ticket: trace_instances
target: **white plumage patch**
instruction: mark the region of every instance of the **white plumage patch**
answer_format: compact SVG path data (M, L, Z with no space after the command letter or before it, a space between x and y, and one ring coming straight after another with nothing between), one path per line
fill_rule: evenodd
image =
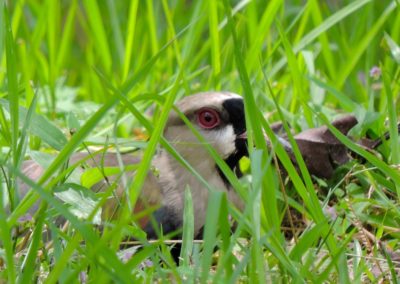
M214 130L209 131L209 136L207 140L211 142L221 156L222 158L226 158L230 155L235 152L236 148L235 147L235 135L234 130L232 125L228 125L220 129Z

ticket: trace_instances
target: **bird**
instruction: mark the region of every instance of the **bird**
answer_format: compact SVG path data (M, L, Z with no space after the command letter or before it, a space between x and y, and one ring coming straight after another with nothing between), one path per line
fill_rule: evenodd
M202 230L205 224L209 190L197 177L183 166L165 149L161 148L152 159L152 169L148 173L139 197L132 212L133 219L147 208L153 208L152 216L143 216L136 220L146 234L148 239L158 239L160 230L164 234L172 233L181 229L183 225L183 216L185 189L189 187L193 198L194 230L195 238L201 238ZM242 157L248 156L244 101L240 95L229 92L217 91L213 92L205 92L187 96L177 102L176 106L186 117L201 135L206 143L213 147L218 154L235 173L240 176L239 162ZM226 192L228 198L233 205L239 209L244 209L244 203L234 189L205 146L185 123L177 112L171 110L162 135L175 149L209 185L213 189ZM136 172L128 167L140 163L140 157L131 153L115 153L111 152L95 154L79 152L72 155L70 159L70 165L85 160L81 167L89 168L94 167L119 167L122 163L127 169L124 174L108 175L104 172L104 177L91 187L92 191L104 191L113 183L118 183L114 194L107 201L102 211L103 220L112 215L117 218L118 214L110 214L116 212L125 198L125 190L122 178L125 175L128 182L134 182ZM32 180L38 180L44 170L39 164L32 160L26 160L22 166L22 173ZM30 188L22 183L19 188L26 192Z

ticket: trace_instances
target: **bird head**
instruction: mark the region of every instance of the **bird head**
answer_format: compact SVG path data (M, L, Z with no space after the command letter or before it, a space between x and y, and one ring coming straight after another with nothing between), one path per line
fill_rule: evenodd
M244 108L243 99L239 95L227 92L208 92L189 96L184 98L177 103L177 107L187 118L196 129L203 137L205 142L210 144L233 170L240 159L244 156L248 154L246 145L247 141ZM181 118L179 114L171 111L164 133L165 138L169 141L188 162L195 165L205 159L205 150L203 144Z
M164 132L164 137L175 149L196 171L208 184L212 189L227 191L228 199L238 208L243 208L243 202L230 185L227 179L204 144L210 145L228 165L238 175L238 163L241 158L248 154L243 100L241 96L226 92L208 92L188 96L179 101L176 105L179 112L171 111ZM153 160L153 164L158 170L158 176L157 180L162 192L162 207L154 213L157 222L162 225L164 232L174 231L182 226L182 219L184 204L184 190L189 186L194 201L193 208L195 219L194 230L196 235L200 232L205 222L205 213L207 209L208 191L204 184L200 181L167 152L162 150ZM182 113L196 130L192 130L182 118ZM154 236L151 225L145 229L149 236ZM203 139L199 139L195 132L199 133Z

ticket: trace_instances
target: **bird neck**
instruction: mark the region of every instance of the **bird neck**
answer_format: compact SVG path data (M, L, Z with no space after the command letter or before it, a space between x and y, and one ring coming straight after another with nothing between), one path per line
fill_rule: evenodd
M159 173L160 180L166 179L168 182L173 184L173 190L183 193L187 185L192 187L195 185L200 188L205 188L207 187L201 179L199 178L165 150L161 150L156 156L153 162ZM218 188L221 190L229 190L229 185L225 184L217 169L215 161L205 150L198 149L190 151L190 155L185 155L184 151L178 151L185 160L194 170L200 176L208 183L211 188ZM179 185L176 181L180 181Z
M190 172L165 150L161 150L153 160L153 164L157 169L159 176L158 178L163 192L163 199L164 205L170 208L175 208L177 214L181 214L184 207L184 193L186 188L190 188L193 202L193 208L195 220L195 232L199 232L205 221L205 213L207 209L209 189L206 186L200 179ZM216 168L215 162L211 156L204 150L199 149L192 151L190 155L184 155L186 150L178 151L194 169L208 184L211 189L226 191L231 192Z

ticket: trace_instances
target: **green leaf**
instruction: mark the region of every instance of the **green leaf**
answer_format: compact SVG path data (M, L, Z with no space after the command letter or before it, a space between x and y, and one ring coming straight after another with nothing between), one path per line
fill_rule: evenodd
M57 150L61 150L65 145L67 143L67 139L59 127L57 127L46 118L44 116L36 114L32 114L32 120L29 127L28 132L31 134L39 137L50 146ZM18 121L22 127L28 112L25 108L20 106L18 109L20 120ZM0 99L0 104L10 113L9 103L4 99Z
M55 156L54 155L43 152L36 151L32 151L29 153L31 158L44 169L48 167L52 162L55 158Z
M97 183L101 181L106 177L110 177L122 174L124 172L136 170L139 166L135 164L136 165L129 165L127 166L122 169L118 167L111 167L91 168L86 170L82 173L81 178L81 185L87 188L90 188Z
M65 183L55 188L54 191L55 196L62 200L66 204L70 205L69 211L77 217L84 220L88 219L95 209L98 202L98 199L94 193L90 190L83 186L71 183ZM95 224L101 224L101 207L96 213L93 218L92 222Z
M74 114L73 112L69 112L67 116L67 123L69 130L75 132L80 128L80 124L78 119L77 118Z

